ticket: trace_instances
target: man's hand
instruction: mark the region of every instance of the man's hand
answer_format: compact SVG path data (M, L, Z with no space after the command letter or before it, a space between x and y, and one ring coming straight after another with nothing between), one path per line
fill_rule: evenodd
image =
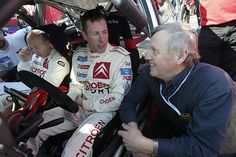
M28 48L24 48L20 50L18 54L21 60L27 62L25 61L29 61L31 59L32 55L32 51L28 50Z
M137 128L137 124L133 122L132 122L128 124L124 124L122 125L124 129L125 130L122 130L118 131L118 135L119 135L123 138L123 142L127 150L131 151L133 156L136 157L143 157L150 156L153 150L153 142L152 140L147 138L142 135L141 131Z
M78 106L83 108L83 101L86 99L80 96L78 96L75 101L78 105Z
M75 101L79 108L79 111L77 113L73 113L66 111L65 112L67 118L75 124L78 125L81 121L82 119L83 121L83 117L81 117L81 114L84 114L85 110L83 108L83 100L85 99L80 96L78 96Z
M140 151L140 147L142 147L141 142L140 144L142 137L143 139L143 136L139 129L130 125L123 124L122 127L123 125L124 130L120 130L118 133L118 135L122 136L124 144L128 150L132 152L133 153L141 152Z

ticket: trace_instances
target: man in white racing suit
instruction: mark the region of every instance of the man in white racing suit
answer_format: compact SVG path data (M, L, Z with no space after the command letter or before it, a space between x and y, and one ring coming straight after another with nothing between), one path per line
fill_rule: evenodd
M68 95L79 105L79 110L76 114L65 111L64 117L66 117L65 122L57 126L41 130L35 139L31 139L27 142L27 146L33 149L33 154L36 155L39 148L43 141L47 139L48 137L68 130L71 128L71 124L77 129L67 143L62 154L63 157L73 157L92 156L92 147L95 137L114 116L116 111L117 111L124 96L128 91L131 84L132 78L131 61L128 53L124 48L111 46L108 42L108 35L107 24L103 14L97 9L86 11L82 18L82 34L84 39L88 41L88 48L82 48L73 55L72 62L71 81ZM49 121L50 117L49 116L45 121ZM55 112L51 112L51 114L55 114Z
M4 81L7 80L7 76L10 70L12 70L13 67L17 66L20 61L20 59L17 53L23 48L27 46L26 45L25 37L27 34L31 29L31 28L29 25L28 27L21 29L12 34L5 36L4 35L2 31L0 31L0 81Z
M21 60L17 67L17 71L24 70L29 71L44 79L52 84L57 87L61 84L66 75L68 75L70 70L70 66L68 61L58 52L54 49L54 47L50 42L47 37L47 34L43 31L35 29L34 29L27 35L27 39L26 39L28 46L27 48L23 48L18 54ZM12 99L10 95L6 94L7 95L2 95L0 98L0 111L3 112L12 104Z

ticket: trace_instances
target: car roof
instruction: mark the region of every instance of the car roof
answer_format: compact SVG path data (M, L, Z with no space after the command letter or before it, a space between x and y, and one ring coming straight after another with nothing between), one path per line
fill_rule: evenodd
M141 30L146 34L150 35L151 33L151 29L152 29L158 25L158 16L154 8L149 8L152 3L151 0L134 0L139 2L135 3L131 0L36 0L38 1L32 0L27 0L23 1L15 0L1 0L0 5L0 28L25 4L29 4L48 5L57 9L65 13L71 17L75 18L79 18L81 14L82 13L87 10L95 8L98 5L115 6L115 8L123 14L134 26L140 30ZM137 4L141 4L138 7ZM156 13L151 13L151 11Z

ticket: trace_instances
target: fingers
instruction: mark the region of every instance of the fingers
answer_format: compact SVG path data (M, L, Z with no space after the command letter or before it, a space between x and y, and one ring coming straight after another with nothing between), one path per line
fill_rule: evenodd
M123 122L122 126L124 130L120 130L118 131L118 135L119 135L123 137L126 132L130 130L129 129L132 127L130 126L129 126L124 123Z
M33 53L26 48L22 48L19 52L18 54L22 61L27 61L31 58L32 54Z
M82 119L79 112L75 113L70 113L72 112L65 111L65 116L67 119L68 120L77 125L81 122L81 118L82 120L83 118Z
M69 113L71 112L68 113L69 119L69 120L73 122L75 124L79 124L80 122L80 118L78 117L77 116L75 113Z
M133 128L131 127L133 126L127 125L124 123L122 125L122 126L124 130L128 131Z

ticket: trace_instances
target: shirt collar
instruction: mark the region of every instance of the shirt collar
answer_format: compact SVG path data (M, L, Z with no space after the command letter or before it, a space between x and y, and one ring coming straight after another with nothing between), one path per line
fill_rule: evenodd
M108 42L105 52L106 52L110 51L112 48L111 44L109 43ZM92 54L98 54L98 53L92 51L90 47L88 45L88 52ZM104 53L99 53L99 54L103 54Z
M172 88L177 88L185 78L188 74L189 72L192 68L192 66L187 66L186 68L174 77L174 78L167 82L166 87L169 88L174 87Z

